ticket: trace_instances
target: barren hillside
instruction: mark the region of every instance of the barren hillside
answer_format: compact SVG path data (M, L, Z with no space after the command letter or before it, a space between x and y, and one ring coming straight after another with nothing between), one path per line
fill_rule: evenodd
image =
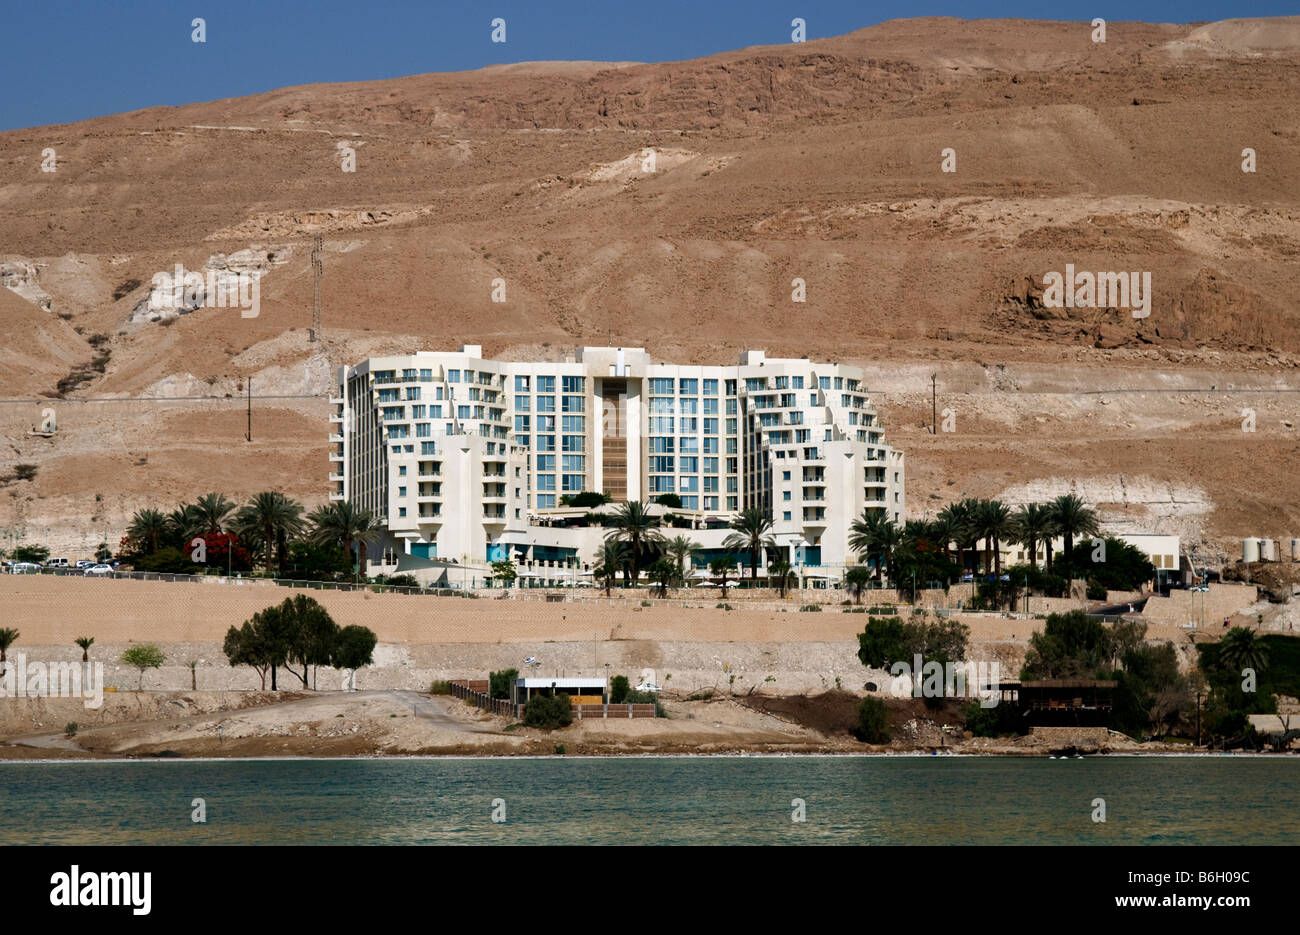
M37 478L0 486L0 526L77 554L106 535L114 542L132 509L217 488L239 496L272 485L314 503L325 494L325 403L330 367L375 352L481 343L487 355L558 356L585 342L646 346L660 359L727 362L744 346L868 365L892 441L908 450L909 510L918 515L963 492L1016 498L1074 486L1123 520L1200 535L1300 535L1294 466L1299 449L1296 381L1300 227L1300 18L1187 26L1109 23L1106 43L1092 43L1087 23L922 19L891 22L833 39L734 51L695 61L659 64L537 63L375 82L289 88L247 97L0 134L0 312L1 478L17 463L38 464ZM150 280L180 263L188 269L249 270L262 277L259 315L206 307L176 318L150 311ZM1065 269L1151 273L1151 315L1137 320L1125 309L1053 308L1043 301L1044 274ZM323 342L309 345L312 235L324 235ZM929 436L931 372L957 431ZM27 434L52 404L60 430L53 440ZM245 442L244 380L253 378L254 442ZM807 281L807 302L790 301L794 278ZM506 280L507 303L491 302L491 282ZM1243 408L1256 411L1256 432L1242 432ZM1242 172L1243 149L1255 151L1256 172ZM56 171L42 172L44 149L56 151ZM941 171L945 149L955 151L956 172ZM357 171L340 168L349 148Z

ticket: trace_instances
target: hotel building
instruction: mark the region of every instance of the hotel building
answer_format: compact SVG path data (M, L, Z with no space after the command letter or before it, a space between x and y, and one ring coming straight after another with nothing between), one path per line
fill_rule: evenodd
M331 498L369 509L386 527L385 540L370 551L378 565L391 565L403 556L475 566L509 557L533 566L574 568L593 561L604 529L565 524L587 509L566 509L561 499L585 491L605 492L617 503L676 495L682 506L670 510L701 549L698 562L720 553L728 521L744 508L759 507L773 520L772 536L788 560L805 567L841 567L855 560L847 545L851 522L869 508L902 524L905 514L903 453L888 446L859 369L744 351L737 366L690 366L654 362L643 348L583 347L562 363L483 360L480 346L464 346L459 351L372 358L338 370L331 420Z

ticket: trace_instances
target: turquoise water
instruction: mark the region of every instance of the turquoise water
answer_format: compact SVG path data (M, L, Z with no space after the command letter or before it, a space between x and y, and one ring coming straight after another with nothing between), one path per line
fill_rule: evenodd
M1060 760L950 757L723 757L561 758L47 762L0 763L0 844L591 844L1300 844L1300 758L1188 757L1098 757ZM192 799L206 800L207 824L191 821ZM505 823L492 822L493 799L505 799ZM806 802L806 822L791 821L795 797ZM1092 821L1097 797L1105 799L1106 823Z

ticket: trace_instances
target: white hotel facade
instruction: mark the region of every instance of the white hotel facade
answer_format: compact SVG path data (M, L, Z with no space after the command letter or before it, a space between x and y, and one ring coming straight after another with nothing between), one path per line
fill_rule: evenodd
M734 366L688 366L654 362L643 348L583 347L563 363L484 360L477 345L459 350L374 358L338 370L330 439L330 498L370 509L386 529L385 539L370 550L377 565L414 570L451 563L475 568L508 556L521 564L522 574L563 584L593 562L605 530L599 527L565 525L590 510L564 508L560 498L586 491L605 492L618 502L676 494L683 507L668 510L691 527L664 532L697 541L700 564L721 553L728 520L747 507L761 507L773 521L772 536L783 555L803 568L842 568L855 560L848 547L849 524L869 508L901 523L905 516L904 454L889 446L858 369L836 364L766 357L763 351L746 351Z

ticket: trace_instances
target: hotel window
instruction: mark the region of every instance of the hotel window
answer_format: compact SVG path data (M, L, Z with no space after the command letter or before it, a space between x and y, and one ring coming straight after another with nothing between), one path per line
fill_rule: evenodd
M411 415L412 419L422 419L426 417L426 405L416 405L411 407Z
M379 391L378 400L381 403L398 401L398 390L394 388L395 389L383 389Z
M694 454L698 453L698 439L693 437L681 437L679 443L679 452L683 454Z
M432 369L419 369L419 378L421 382L432 382Z
M399 486L398 491L398 497L407 497L407 488L404 486Z
M399 507L399 517L406 517L407 511L406 507Z
M539 494L537 497L537 509L554 509L556 498L554 494Z
M737 400L733 398L729 398L726 403L726 415L736 415L738 411Z
M706 415L716 415L719 411L717 398L705 398L703 401L703 413Z
M690 456L692 457L682 457L680 460L680 473L697 473L699 469L698 466L698 457Z
M704 499L704 510L709 511L717 511L719 499L717 496L706 496Z
M680 395L698 395L698 379L682 379L679 381Z
M407 465L400 465L398 470L399 476L406 476L407 470Z
M554 376L539 376L537 379L537 393L553 394L555 391L555 380Z
M584 392L584 377L578 376L562 376L562 392L567 393L577 393L579 394Z
M405 425L394 425L388 427L388 431L387 438L391 440L405 438L409 437L409 427Z
M674 382L671 378L650 378L650 395L669 395L673 394Z
M791 521L791 511L783 511L783 521Z
M383 421L390 421L401 420L403 417L404 409L400 406L395 407L385 407L383 410Z
M703 489L705 493L717 493L719 489L719 478L716 476L705 476L703 479Z
M436 455L436 442L421 442L421 455Z
M555 491L555 474L539 474L537 477L537 489L540 491Z
M537 435L537 451L547 451L551 452L555 451L555 435L545 434L547 435Z
M838 376L834 378L834 388L838 390L843 389L844 381L843 377Z
M687 496L680 498L682 499L683 509L695 510L698 509L698 496Z
M670 456L650 456L649 461L649 469L650 473L674 473L674 457Z
M669 493L674 492L674 478L671 476L660 476L654 475L649 478L650 493L654 494Z
M738 509L738 498L734 496L729 496L726 501L727 505L726 509L733 512Z
M530 378L526 375L515 375L515 391L518 393L527 393L530 389Z
M519 395L514 398L514 406L516 410L523 412L527 412L531 411L531 397L526 395Z
M553 472L555 469L555 455L539 455L536 460L538 472Z
M562 396L562 412L582 413L585 409L585 397L581 396Z
M737 396L737 381L733 379L725 381L725 395L731 397Z
M705 457L703 460L703 465L704 473L709 474L717 474L719 469L719 459L716 457Z
M407 400L419 400L421 397L420 393L422 388L418 387L406 387L405 398Z
M829 377L820 377L818 380L818 385L820 389L826 390L831 388L831 381Z
M685 414L695 414L698 410L698 400L691 398L679 400L679 412Z
M547 415L539 415L537 421L537 428L539 432L553 432L555 429L555 417Z
M736 476L727 476L727 493L734 493L738 492L738 482Z
M649 419L649 434L674 434L675 419L671 416L651 416Z
M674 452L674 439L671 437L651 437L649 440L650 444L649 451L652 453L668 453L670 454Z
M783 501L791 501L791 491L787 490L783 492Z
M719 439L715 437L707 437L703 439L703 453L708 454L717 454L719 450Z
M515 438L515 444L524 448L530 447L531 444L529 435L517 435Z
M468 420L471 416L471 407L467 405L461 405L457 407L457 417L462 420Z
M652 414L672 414L675 410L675 400L672 398L658 397L652 397L649 401L649 406L648 411Z
M581 492L584 487L584 474L564 474L562 477L562 490L566 492Z
M568 452L583 452L585 449L585 436L581 435L564 435L562 438L562 450Z
M766 389L766 378L752 378L746 378L745 382L747 391L752 393Z
M431 424L426 422L424 423L418 423L416 426L416 437L421 438L426 438L431 436Z
M718 396L718 379L705 379L702 381L703 395L708 396Z
M581 455L562 455L562 470L565 472L585 472L585 456Z
M515 415L515 432L527 432L531 431L531 418L526 415Z
M804 380L803 376L793 376L791 379L791 387L794 389L804 389Z
M775 379L775 389L786 389L789 385L789 378L786 376L777 376Z
M461 371L457 369L448 370L447 382L452 383L460 383Z
M579 433L585 431L584 418L583 416L566 415L562 417L562 431L570 433Z
M555 397L539 395L536 400L537 404L536 409L537 412L555 412Z
M699 420L695 417L682 417L680 420L680 426L679 431L682 433L694 433L698 432L698 426Z

